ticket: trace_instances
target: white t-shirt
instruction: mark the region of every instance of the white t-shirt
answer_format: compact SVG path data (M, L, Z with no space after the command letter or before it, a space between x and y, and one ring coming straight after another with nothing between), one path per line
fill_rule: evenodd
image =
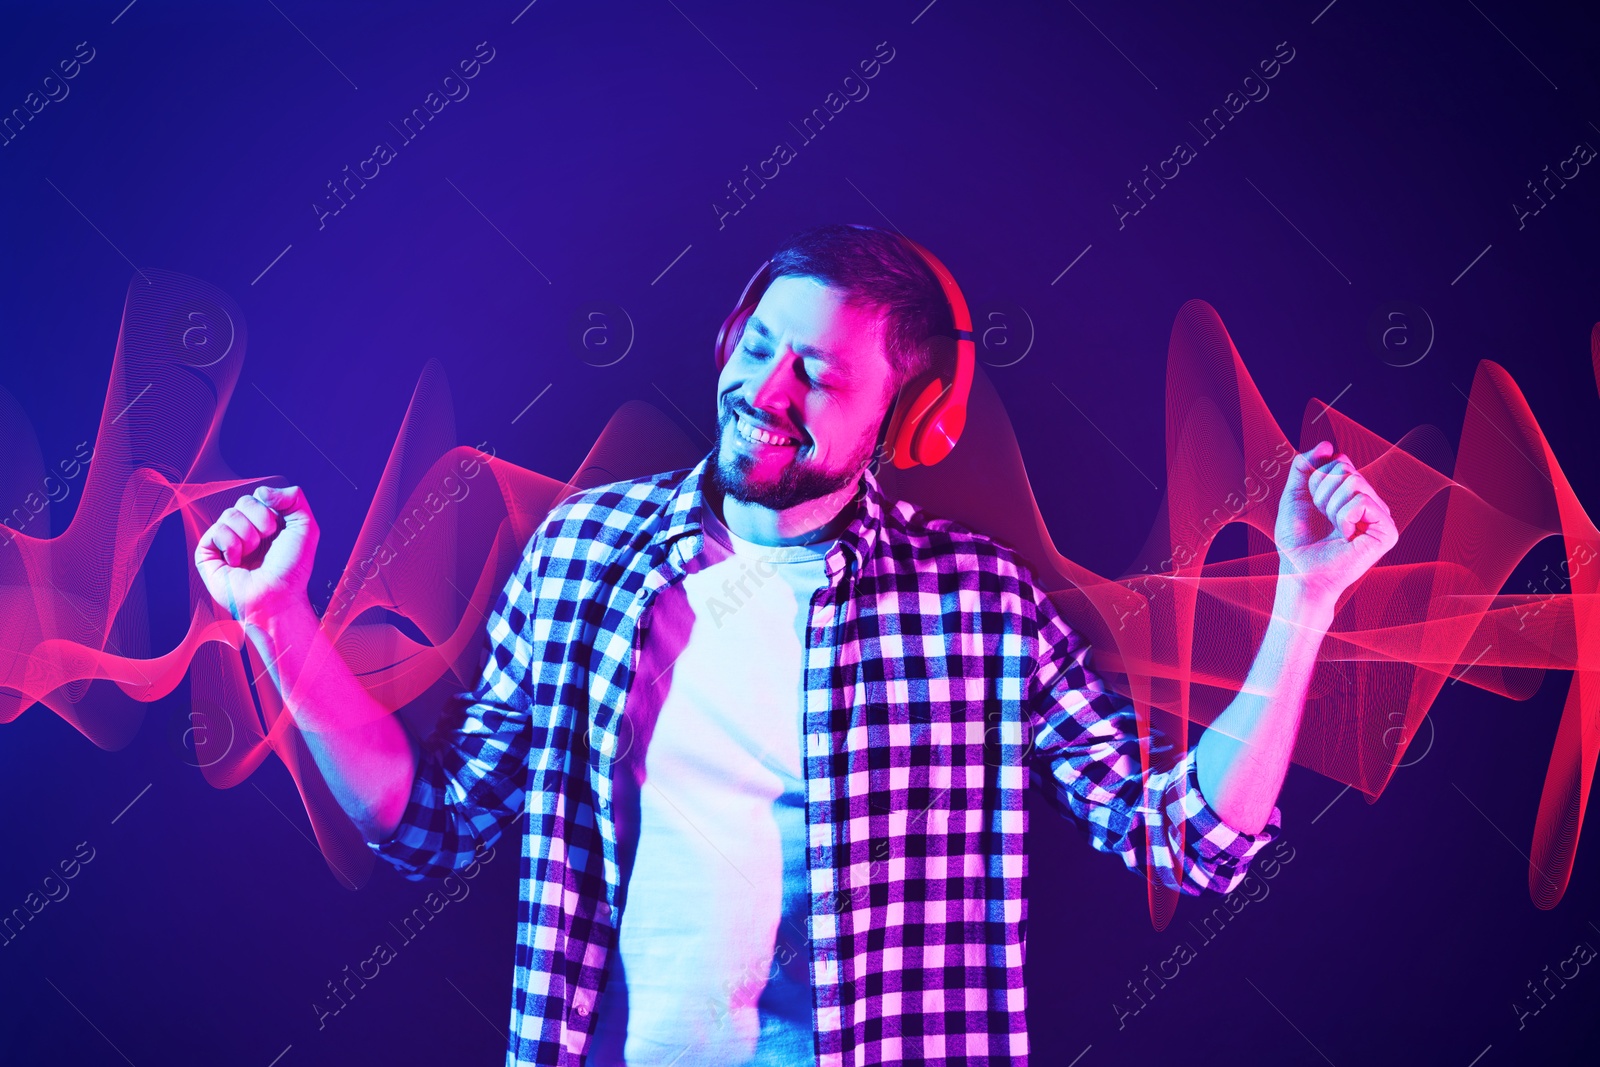
M824 557L832 541L781 547L760 546L732 535L706 501L704 548L682 581L660 592L646 613L637 669L625 706L627 754L616 765L614 802L624 898L618 950L611 954L587 1062L599 1065L789 1065L814 1063L806 860L805 787L802 760L802 658L811 597L825 582Z

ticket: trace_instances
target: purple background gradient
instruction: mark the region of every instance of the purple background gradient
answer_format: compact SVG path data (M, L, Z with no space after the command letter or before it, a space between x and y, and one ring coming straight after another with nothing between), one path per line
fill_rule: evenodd
M1512 203L1582 140L1600 147L1597 24L1570 5L1461 0L1402 8L1358 0L1172 5L925 2L739 5L692 1L322 6L295 0L228 5L114 0L46 14L0 14L0 113L8 113L85 39L95 58L0 153L0 381L33 417L47 466L94 436L132 264L191 273L232 293L249 319L249 359L224 427L223 452L241 474L283 475L304 485L324 528L314 594L342 567L423 362L448 368L462 440L558 478L571 475L611 413L628 398L660 406L697 439L714 428L712 337L751 270L790 231L829 220L894 225L934 249L964 286L1047 521L1062 552L1102 573L1119 574L1144 541L1161 495L1165 345L1176 309L1195 296L1216 306L1269 404L1292 434L1314 395L1392 439L1423 422L1456 439L1475 362L1493 358L1516 376L1582 499L1600 506L1589 329L1600 316L1600 174L1590 165L1519 231ZM1591 826L1565 899L1550 913L1529 902L1526 850L1567 677L1557 674L1526 704L1451 684L1379 804L1296 767L1280 800L1293 859L1211 944L1188 927L1222 899L1185 900L1167 932L1152 931L1140 882L1041 805L1034 809L1028 971L1035 1063L1095 1065L1149 1055L1186 1064L1593 1063L1600 1054L1600 962L1585 968L1519 1030L1512 1004L1584 940L1600 948L1600 832ZM317 852L287 772L271 759L245 786L219 792L182 760L172 738L188 710L185 686L153 707L128 748L104 753L40 706L0 730L0 914L18 906L84 840L96 857L0 954L0 1064L501 1063L509 1004L517 865L515 842L321 1030L311 1006L428 890L382 867L358 894L340 889ZM312 206L351 167L483 40L495 59L323 229ZM159 536L147 567L154 648L170 648L185 625L185 550L175 521ZM1296 56L1210 145L1191 129L1285 40ZM810 144L791 128L886 40L895 56ZM1120 229L1111 204L1185 139L1198 157ZM798 155L722 228L710 205L782 140ZM1198 955L1123 1027L1111 1005L1183 938ZM1406 349L1371 345L1370 324L1394 300L1425 308L1437 338L1417 364L1428 327L1412 312ZM1509 591L1559 557L1546 545Z

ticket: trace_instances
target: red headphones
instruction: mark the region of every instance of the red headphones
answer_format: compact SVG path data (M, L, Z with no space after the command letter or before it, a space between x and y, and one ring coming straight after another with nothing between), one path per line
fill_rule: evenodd
M912 239L899 235L908 247L920 256L937 278L952 313L955 328L956 360L954 380L948 384L936 375L906 404L906 389L914 383L904 384L896 400L887 435L894 467L902 469L935 464L951 452L964 429L975 363L975 346L968 306L952 275L934 255ZM744 335L745 324L772 280L770 259L752 275L733 311L727 316L716 338L715 357L719 373ZM851 224L867 231L875 227Z

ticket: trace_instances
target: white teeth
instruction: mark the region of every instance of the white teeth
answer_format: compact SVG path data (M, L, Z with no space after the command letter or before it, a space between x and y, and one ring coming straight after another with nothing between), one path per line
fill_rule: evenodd
M742 436L749 440L767 444L785 446L799 443L796 439L779 436L749 424L742 416L736 415L735 421L736 431Z

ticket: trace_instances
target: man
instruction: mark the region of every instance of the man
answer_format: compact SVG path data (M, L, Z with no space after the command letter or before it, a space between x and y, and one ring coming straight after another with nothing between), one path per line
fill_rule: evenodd
M1023 964L1025 788L1032 781L1101 848L1137 870L1148 839L1158 878L1189 893L1231 890L1280 825L1276 807L1317 652L1340 594L1395 542L1395 526L1377 493L1327 442L1293 460L1275 530L1281 562L1274 613L1243 690L1169 773L1142 770L1132 712L1087 666L1088 646L1066 626L1016 553L990 538L883 498L871 468L893 399L936 372L926 339L950 328L950 311L928 266L892 233L828 226L793 237L772 260L771 279L717 382L717 446L695 467L578 491L550 511L488 618L489 657L479 682L425 746L374 701L328 647L305 593L318 530L299 489L261 488L221 516L195 557L210 592L245 623L337 798L376 851L413 878L459 869L526 810L509 1064L1025 1062Z

